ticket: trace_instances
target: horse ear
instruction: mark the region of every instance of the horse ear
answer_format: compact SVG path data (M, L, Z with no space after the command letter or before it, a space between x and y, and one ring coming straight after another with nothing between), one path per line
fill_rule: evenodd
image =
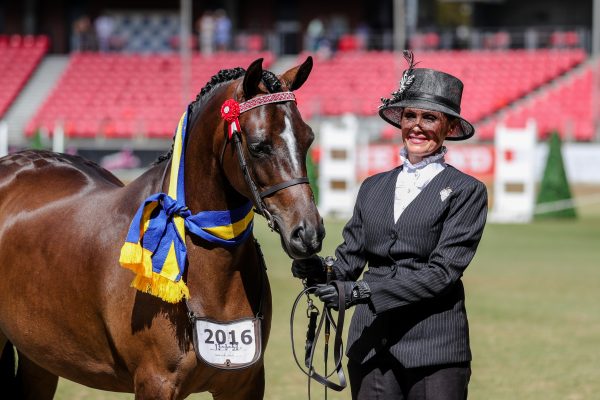
M307 79L312 69L313 65L313 60L311 56L308 56L304 63L289 70L282 75L281 79L287 83L291 91L295 90L301 87Z
M248 68L245 74L243 82L243 87L244 95L245 99L249 99L255 96L258 92L258 86L262 78L262 73L263 71L262 66L263 58L259 58L252 63Z

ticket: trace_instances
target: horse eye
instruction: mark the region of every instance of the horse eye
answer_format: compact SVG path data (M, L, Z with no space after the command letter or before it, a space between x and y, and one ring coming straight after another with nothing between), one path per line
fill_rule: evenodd
M252 143L248 144L248 148L251 154L254 156L258 157L265 156L271 153L272 148L269 144L258 142L260 143Z

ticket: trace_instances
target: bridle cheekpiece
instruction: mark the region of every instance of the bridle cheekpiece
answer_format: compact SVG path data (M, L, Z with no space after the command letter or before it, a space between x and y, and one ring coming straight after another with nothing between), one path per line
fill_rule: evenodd
M269 227L273 230L276 229L273 217L264 204L263 198L288 187L300 184L309 184L308 177L295 178L272 186L260 192L256 184L250 174L241 145L241 126L239 120L241 114L254 108L268 104L292 101L297 102L293 92L287 91L267 94L258 96L244 102L240 103L233 99L229 99L224 102L221 108L221 116L228 125L228 140L233 140L238 155L238 159L247 184L252 194L257 209L256 211L267 219ZM222 155L224 154L224 146Z

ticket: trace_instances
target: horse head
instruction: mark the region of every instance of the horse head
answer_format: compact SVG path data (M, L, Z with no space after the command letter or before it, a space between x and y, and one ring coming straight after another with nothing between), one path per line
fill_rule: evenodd
M284 250L291 258L304 258L320 251L325 232L322 219L315 204L313 194L306 178L307 174L306 163L307 152L314 138L312 130L302 118L295 102L289 99L291 92L301 87L306 80L312 68L312 58L308 57L305 62L278 76L262 69L262 59L255 60L248 68L244 76L238 80L231 93L231 97L238 102L247 102L252 99L260 105L239 114L239 140L238 151L223 152L222 163L228 180L235 190L254 201L256 209L268 219L273 228L279 232ZM266 102L273 98L277 99L278 94L289 100ZM244 177L244 167L240 168L240 164L246 164L248 173ZM226 121L223 128L228 129ZM261 104L261 98L267 100Z

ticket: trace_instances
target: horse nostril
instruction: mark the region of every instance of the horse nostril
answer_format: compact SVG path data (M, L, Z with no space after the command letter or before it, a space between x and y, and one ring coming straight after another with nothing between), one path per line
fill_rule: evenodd
M322 226L314 226L310 224L306 225L304 222L300 222L291 233L290 241L293 245L303 252L312 254L319 251L321 248L321 243L324 236L324 230Z
M291 235L291 239L294 240L298 240L302 242L304 242L304 235L305 231L303 222L302 222L292 231Z

